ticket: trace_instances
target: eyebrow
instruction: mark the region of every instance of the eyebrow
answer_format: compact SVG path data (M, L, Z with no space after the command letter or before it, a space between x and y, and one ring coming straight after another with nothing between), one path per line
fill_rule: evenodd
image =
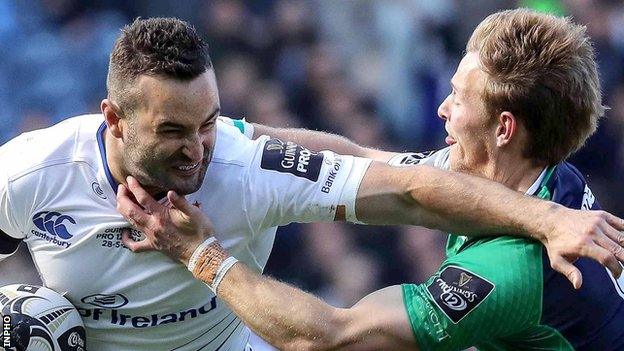
M166 128L180 129L183 130L187 128L187 126L179 123L168 121L166 121L156 126L157 131L158 130ZM220 108L218 106L202 123L202 125L205 124L214 119L218 116L220 112Z

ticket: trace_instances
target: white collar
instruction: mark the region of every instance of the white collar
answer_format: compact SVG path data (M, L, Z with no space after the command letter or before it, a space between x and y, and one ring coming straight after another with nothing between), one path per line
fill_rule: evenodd
M541 183L546 175L548 168L549 167L545 167L542 171L539 176L535 181L525 193L527 195L534 195L538 190Z

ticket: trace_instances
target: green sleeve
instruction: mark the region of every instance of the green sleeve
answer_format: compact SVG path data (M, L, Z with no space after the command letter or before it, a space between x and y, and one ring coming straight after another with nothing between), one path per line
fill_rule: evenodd
M404 300L412 329L422 350L461 350L471 346L488 345L488 349L498 341L539 324L541 312L542 284L542 264L541 247L537 244L521 239L509 237L477 240L469 244L458 253L445 261L436 274L422 285L408 284L403 285Z

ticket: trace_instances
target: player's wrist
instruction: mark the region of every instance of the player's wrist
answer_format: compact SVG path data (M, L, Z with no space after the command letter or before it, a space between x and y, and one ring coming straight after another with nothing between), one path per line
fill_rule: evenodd
M192 272L195 277L205 283L212 291L216 293L219 284L227 272L238 260L230 255L214 237L209 237L195 249L188 262L188 269Z
M542 207L539 211L540 215L534 216L529 226L526 227L528 233L530 237L543 243L547 243L551 237L556 231L556 224L565 214L566 208L551 202L542 201Z

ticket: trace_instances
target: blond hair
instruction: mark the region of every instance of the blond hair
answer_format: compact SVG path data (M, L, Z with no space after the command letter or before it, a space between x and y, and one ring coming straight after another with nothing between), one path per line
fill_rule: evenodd
M583 146L588 137L595 132L599 118L603 116L605 108L602 104L601 90L595 59L594 50L583 26L575 24L568 18L557 17L525 9L501 11L489 16L477 26L467 44L466 51L478 53L482 70L488 75L483 97L488 114L494 116L504 111L510 111L523 123L529 134L529 140L523 151L524 156L542 164L555 164L563 160Z

